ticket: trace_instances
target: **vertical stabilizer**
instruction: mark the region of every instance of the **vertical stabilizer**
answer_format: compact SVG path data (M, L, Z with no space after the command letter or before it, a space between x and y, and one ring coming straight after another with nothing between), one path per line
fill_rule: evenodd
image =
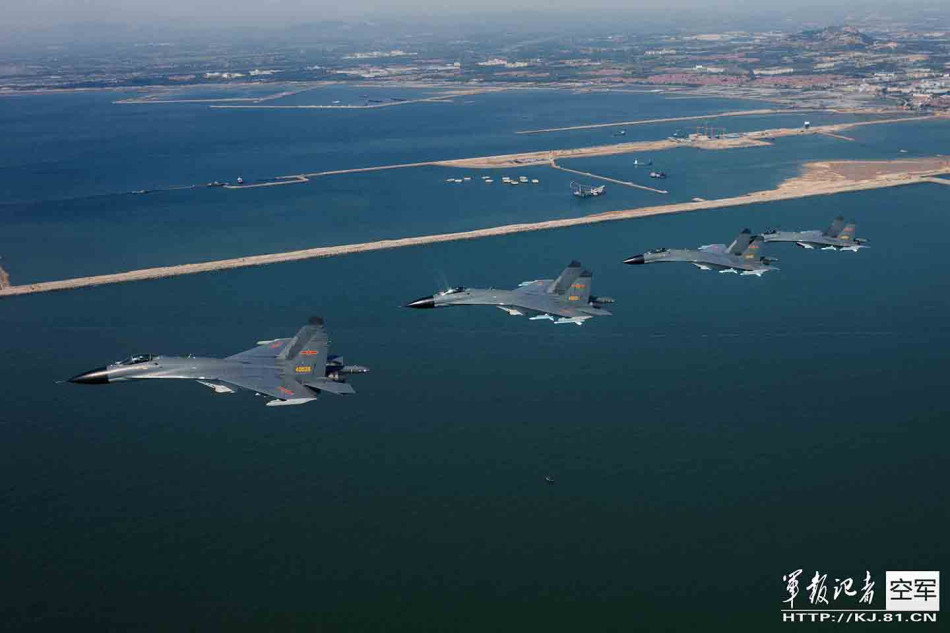
M839 240L850 241L854 241L854 238L856 227L855 223L850 223L845 226L837 236Z
M554 282L553 281L548 290L548 294L565 295L571 286L582 273L582 265L574 259L562 272Z
M728 248L729 255L730 254L738 256L742 256L754 241L761 238L758 236L753 236L750 230L746 228L740 233Z
M830 237L838 237L842 230L846 228L845 225L845 221L843 216L840 215L835 218L830 226L824 231L824 235Z
M567 297L569 302L581 305L587 305L589 301L591 292L592 272L584 270L574 281L568 290Z

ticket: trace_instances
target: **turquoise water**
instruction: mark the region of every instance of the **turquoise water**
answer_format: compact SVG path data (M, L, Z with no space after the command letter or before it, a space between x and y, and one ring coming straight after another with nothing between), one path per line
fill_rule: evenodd
M891 569L947 569L945 491L948 406L943 394L950 349L950 298L944 290L950 187L918 186L613 223L5 300L0 307L3 457L1 461L4 629L256 630L298 628L336 630L694 630L712 626L761 632L779 623L784 573L801 567L854 576ZM495 220L512 215L577 214L576 200L553 205L562 185L548 169L537 187L483 190L480 183L443 184L445 170L431 169L320 183L333 188L317 210L340 219L319 223L304 213L312 184L239 192L241 204L222 204L226 191L200 190L113 198L104 211L44 190L48 202L10 206L46 231L29 270L61 273L72 241L54 231L91 221L77 269L128 252L127 240L155 257L154 214L190 240L174 246L177 256L255 245L250 228L270 223L264 246L290 244L319 224L343 237ZM326 317L335 352L374 371L355 380L358 396L275 410L247 393L222 397L196 384L137 384L90 388L54 382L133 352L224 355L293 331L312 313ZM854 254L772 247L781 269L760 279L704 273L687 266L628 267L619 260L652 247L728 242L741 227L821 228L838 212L854 218L873 248ZM594 292L614 297L613 315L576 328L516 319L488 308L417 312L397 306L450 284L508 286L557 273L573 257L595 271ZM423 204L412 190L422 186L438 194ZM603 202L628 204L614 186ZM821 140L823 152L855 145ZM148 210L180 194L181 203ZM4 187L20 185L4 171Z

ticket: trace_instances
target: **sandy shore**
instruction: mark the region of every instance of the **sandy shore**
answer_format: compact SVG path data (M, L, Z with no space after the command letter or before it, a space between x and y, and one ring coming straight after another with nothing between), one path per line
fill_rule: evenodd
M620 210L580 217L501 226L462 232L428 235L337 246L332 246L206 262L144 269L118 273L0 288L0 297L5 297L159 278L309 259L327 257L453 241L483 238L532 231L548 230L573 226L665 214L723 208L782 200L914 184L935 181L933 177L950 171L950 159L935 158L887 161L844 161L813 163L806 166L802 175L787 181L777 188L734 197Z
M802 174L781 184L780 187L808 186L815 183L867 180L889 177L919 176L938 172L942 169L950 169L950 158L935 157L927 158L898 159L889 161L842 161L814 162L806 164Z

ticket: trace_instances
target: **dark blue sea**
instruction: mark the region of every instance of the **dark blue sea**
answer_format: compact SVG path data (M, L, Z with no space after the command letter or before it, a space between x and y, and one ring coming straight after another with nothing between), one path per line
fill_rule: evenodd
M768 630L780 628L787 572L879 580L875 606L883 609L885 569L950 569L948 481L950 314L946 260L950 187L930 184L610 223L0 300L1 439L0 622L5 630L623 631ZM853 130L854 142L818 137L780 139L774 147L716 152L675 150L651 156L669 172L669 197L611 186L604 199L574 201L566 189L571 176L540 168L497 171L540 178L536 187L483 186L476 171L424 168L313 180L308 184L247 190L165 189L212 180L568 146L567 136L516 136L519 129L755 108L761 104L665 99L659 95L525 91L360 111L219 111L200 104L113 104L115 92L0 99L0 122L9 135L0 155L0 261L16 283L309 246L473 228L771 188L807 160L932 155L948 147L947 124L912 122ZM133 353L229 355L264 339L290 335L313 314L326 318L333 352L373 370L352 380L358 395L275 409L249 394L220 395L192 382L85 387L57 381ZM855 220L872 247L855 254L771 247L780 270L760 278L702 272L690 266L629 267L620 260L649 248L729 242L741 228L823 228L838 212ZM594 272L594 294L614 296L613 315L578 327L515 319L493 308L410 311L400 305L448 285L507 287L555 274L574 257ZM631 156L571 161L576 168L634 178ZM666 131L644 126L627 133L662 139ZM456 173L474 178L457 186L443 181Z

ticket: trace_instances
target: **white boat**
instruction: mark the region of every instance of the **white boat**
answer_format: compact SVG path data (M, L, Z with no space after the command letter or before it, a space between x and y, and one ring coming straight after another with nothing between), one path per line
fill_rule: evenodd
M487 184L490 184L494 182L493 180L489 178L490 179L485 179L485 181L483 181Z
M539 184L540 181L537 179L532 179L532 184Z

